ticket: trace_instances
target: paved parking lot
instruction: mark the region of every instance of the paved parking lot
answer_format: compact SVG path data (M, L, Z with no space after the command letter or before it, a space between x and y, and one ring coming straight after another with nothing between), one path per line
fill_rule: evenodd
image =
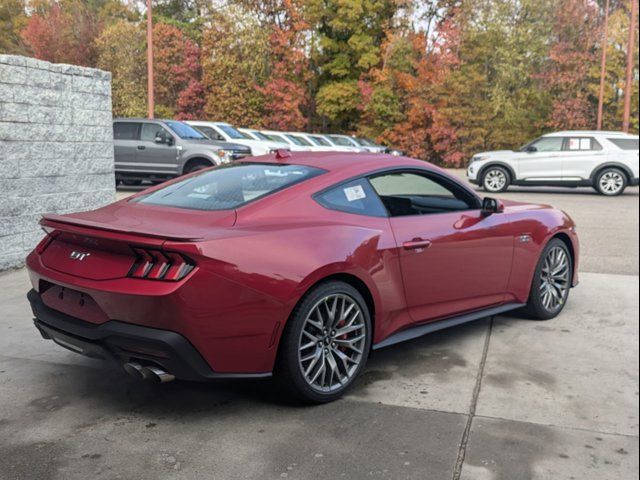
M638 188L618 198L604 198L587 189L515 189L501 197L552 204L565 210L577 221L583 249L581 283L561 316L549 322L535 322L508 316L490 318L375 352L362 378L347 398L329 405L305 408L286 404L268 382L201 384L175 382L161 386L131 381L128 376L41 340L31 323L25 294L29 287L25 270L0 274L0 479L107 479L388 478L492 480L551 479L630 479L638 476Z

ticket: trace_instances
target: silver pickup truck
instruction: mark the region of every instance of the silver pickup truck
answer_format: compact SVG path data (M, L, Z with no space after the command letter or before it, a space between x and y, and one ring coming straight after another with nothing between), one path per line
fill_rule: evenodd
M251 156L251 148L241 145L211 140L187 124L179 121L156 119L115 118L113 123L114 137L115 171L116 181L129 185L139 185L144 179L155 183L211 166L227 163L240 158Z

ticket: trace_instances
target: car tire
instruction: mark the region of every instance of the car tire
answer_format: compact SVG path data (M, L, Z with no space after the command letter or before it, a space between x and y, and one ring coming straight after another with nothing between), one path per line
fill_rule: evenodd
M304 403L320 404L330 402L339 398L350 388L365 366L370 351L372 334L370 313L362 295L352 286L342 281L328 281L315 287L306 294L295 308L286 326L281 339L275 372L275 379L283 390L290 396ZM335 312L332 318L330 309Z
M214 166L214 165L208 162L203 160L199 160L190 164L186 169L185 167L184 175L188 174Z
M142 184L142 180L122 180L122 184L126 186L139 186Z
M511 176L506 168L498 166L490 166L482 173L482 186L485 191L492 193L500 193L507 190L511 182Z
M604 168L596 177L594 187L596 191L605 196L617 196L622 194L625 190L628 182L626 174L618 168Z
M548 320L556 317L565 307L571 287L573 278L573 261L567 245L560 239L554 238L546 245L541 254L533 276L528 302L522 311L529 317L538 320Z

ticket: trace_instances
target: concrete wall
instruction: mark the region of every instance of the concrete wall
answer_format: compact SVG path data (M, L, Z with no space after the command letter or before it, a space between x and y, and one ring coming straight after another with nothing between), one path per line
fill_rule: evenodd
M0 55L0 270L22 265L26 255L43 236L37 222L43 212L66 213L96 208L114 200L115 195L110 73L95 69L46 62L19 56Z

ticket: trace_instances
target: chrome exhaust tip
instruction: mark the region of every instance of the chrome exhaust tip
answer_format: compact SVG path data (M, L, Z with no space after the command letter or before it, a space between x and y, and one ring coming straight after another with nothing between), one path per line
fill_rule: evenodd
M124 370L131 376L135 378L140 380L145 378L143 371L143 367L139 363L133 362L128 362L123 365Z
M142 366L141 373L144 379L151 381L155 383L164 383L169 382L175 380L175 376L165 371L160 368L153 366L143 367Z

